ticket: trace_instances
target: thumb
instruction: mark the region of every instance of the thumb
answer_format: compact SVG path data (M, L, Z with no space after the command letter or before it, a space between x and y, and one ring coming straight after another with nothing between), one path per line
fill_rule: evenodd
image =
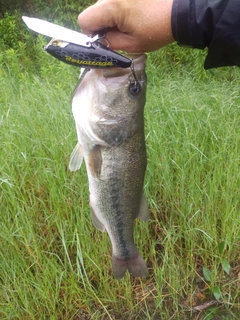
M78 20L81 30L84 34L91 35L96 34L99 30L104 30L110 48L114 50L122 50L127 52L136 53L144 52L144 48L142 48L141 44L131 33L132 26L127 23L126 19L120 17L124 17L126 10L122 9L125 7L119 1L103 0L99 0L97 3L89 7L78 15Z
M108 5L108 1L100 1L95 4L89 7L81 13L79 14L78 18L78 22L83 33L88 35L93 34L100 30L116 27L117 25L116 20L117 22L117 18L115 15L117 14L118 10L114 9L112 5Z

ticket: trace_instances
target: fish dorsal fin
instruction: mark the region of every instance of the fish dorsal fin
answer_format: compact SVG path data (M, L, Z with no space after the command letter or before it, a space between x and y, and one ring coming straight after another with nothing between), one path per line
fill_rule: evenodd
M90 208L91 210L91 216L93 224L96 228L102 232L106 231L105 230L105 226L100 222L95 213L92 207Z
M141 220L146 221L150 218L150 214L148 208L147 202L145 197L143 193L142 195L140 207L140 210L138 216L138 218L143 219Z
M72 153L70 157L69 167L70 171L75 171L79 169L80 169L82 162L83 158L83 154L81 145L78 142Z

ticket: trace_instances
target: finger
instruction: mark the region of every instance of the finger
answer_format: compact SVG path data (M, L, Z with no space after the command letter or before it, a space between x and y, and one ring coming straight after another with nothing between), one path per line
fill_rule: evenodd
M113 50L122 50L131 53L140 53L144 52L146 48L133 37L131 35L120 32L116 30L112 31L108 31L106 34L106 39L109 44L109 47Z
M99 1L94 5L89 7L81 13L78 17L78 21L81 29L83 33L87 34L91 34L99 30L115 27L116 27L116 19L117 21L116 12L119 12L115 10L114 11L112 5L107 6L109 1ZM101 13L104 12L104 15Z

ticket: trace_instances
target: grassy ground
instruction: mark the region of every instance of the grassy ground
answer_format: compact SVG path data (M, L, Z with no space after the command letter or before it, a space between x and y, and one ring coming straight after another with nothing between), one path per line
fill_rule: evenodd
M87 175L84 167L74 174L68 171L69 156L76 143L76 134L70 106L71 93L77 80L78 69L55 62L44 66L38 75L27 74L13 68L0 69L0 145L0 213L1 217L0 240L0 319L72 319L76 320L93 319L163 319L239 319L240 299L239 291L240 279L239 245L240 241L240 176L239 172L240 160L240 70L233 68L205 72L202 68L202 57L189 54L185 67L179 62L184 59L186 52L180 50L176 57L166 49L160 53L150 55L147 72L149 81L147 102L145 111L148 166L145 183L145 191L152 217L148 223L136 221L135 237L139 248L147 262L151 276L145 280L134 279L128 275L119 282L111 277L111 246L107 235L95 230L89 216ZM213 306L199 312L195 306L205 307L211 300Z

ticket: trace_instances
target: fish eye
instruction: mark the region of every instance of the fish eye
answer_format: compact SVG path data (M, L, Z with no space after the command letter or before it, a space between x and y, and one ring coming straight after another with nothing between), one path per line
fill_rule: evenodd
M135 83L130 83L129 90L130 95L136 97L134 96L138 96L140 94L141 90L140 84L137 82L133 82Z

